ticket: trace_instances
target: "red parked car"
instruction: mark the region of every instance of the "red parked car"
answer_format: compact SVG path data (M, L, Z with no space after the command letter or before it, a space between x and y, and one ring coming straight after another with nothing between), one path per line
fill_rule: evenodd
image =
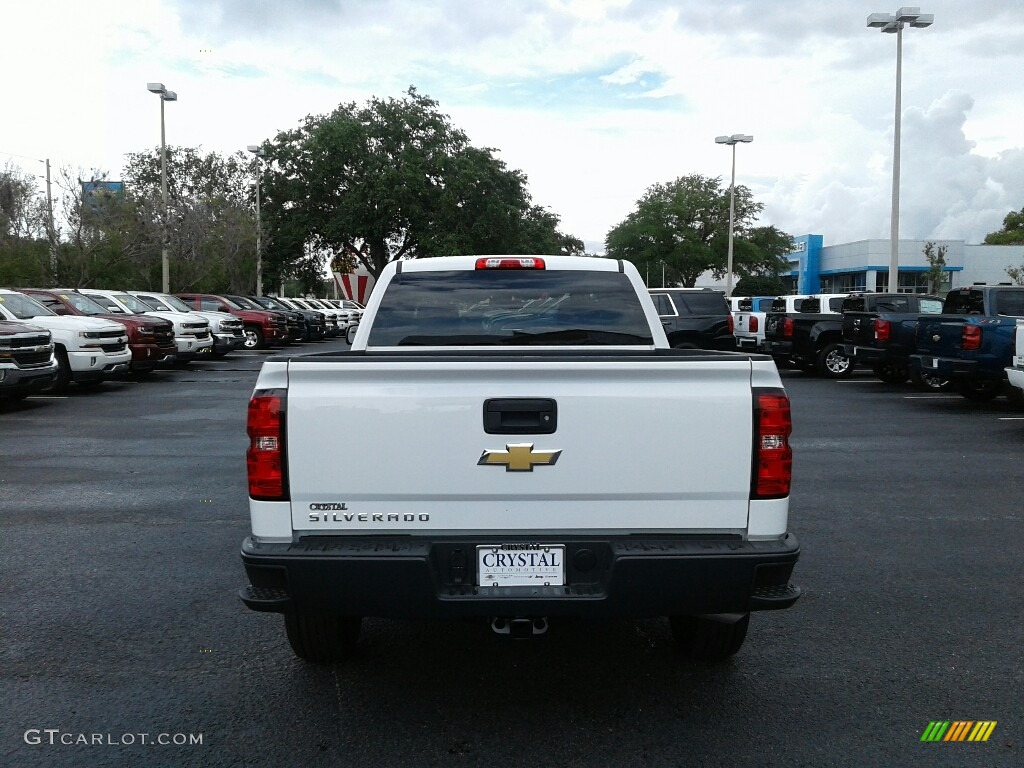
M173 364L177 356L173 324L166 320L148 315L111 313L91 298L72 289L19 289L23 293L30 296L57 315L95 316L117 321L127 328L128 344L132 357L129 368L133 373L148 372L153 370L159 365Z
M241 318L244 324L244 349L261 349L270 344L287 344L289 334L286 318L281 314L271 311L244 309L226 296L206 294L180 293L175 295L192 308L203 311L216 311L227 312Z

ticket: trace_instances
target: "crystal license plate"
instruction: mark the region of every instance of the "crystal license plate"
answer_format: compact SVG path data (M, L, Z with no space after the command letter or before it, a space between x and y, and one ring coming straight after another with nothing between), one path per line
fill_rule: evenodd
M483 586L545 586L565 584L565 545L513 544L481 545L477 547L478 585Z

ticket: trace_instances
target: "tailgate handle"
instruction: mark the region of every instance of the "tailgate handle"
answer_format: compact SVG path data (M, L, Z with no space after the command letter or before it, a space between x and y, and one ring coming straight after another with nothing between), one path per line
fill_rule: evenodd
M557 405L553 399L539 398L502 398L500 399L489 399L484 402L483 413L484 430L488 434L553 434L557 429Z

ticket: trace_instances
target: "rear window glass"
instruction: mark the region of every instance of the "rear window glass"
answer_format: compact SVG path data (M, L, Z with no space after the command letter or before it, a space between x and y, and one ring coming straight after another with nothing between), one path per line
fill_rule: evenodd
M408 272L395 277L389 284L373 321L368 342L369 346L598 345L651 345L653 341L649 325L633 286L624 274L613 272L534 270L460 270L456 271Z
M856 312L865 311L865 299L862 297L849 297L843 300L841 308L841 312Z
M749 298L740 298L737 304L738 311L752 311L753 307L753 300Z
M762 298L757 300L756 305L756 311L761 312L767 312L771 310L773 303L773 299L769 298Z
M941 314L942 312L943 304L941 300L937 299L921 299L919 305L919 312L923 314Z
M1009 316L1024 317L1024 291L1015 291L1001 290L995 292L995 310L997 314Z
M981 314L984 310L984 299L982 291L972 290L952 292L947 298L944 308L944 312L951 314Z
M829 310L835 312L841 312L844 299L843 297L833 297L828 300Z
M802 301L797 309L798 312L803 313L820 313L820 299L816 298L807 298Z
M667 294L660 293L652 293L651 296L659 316L672 316L677 314L676 309L671 299Z
M724 315L729 313L729 306L723 294L714 291L678 293L673 296L677 303L681 302L685 304L691 315Z
M775 298L772 302L770 307L770 311L778 313L783 313L791 311L797 312L801 312L805 299L792 299L792 310L788 306L790 299L784 296Z

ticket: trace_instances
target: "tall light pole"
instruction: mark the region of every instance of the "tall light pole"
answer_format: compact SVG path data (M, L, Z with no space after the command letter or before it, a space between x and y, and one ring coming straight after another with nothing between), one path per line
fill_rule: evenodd
M161 144L161 184L163 213L161 231L162 259L162 291L170 294L169 271L168 240L167 234L168 204L166 161L165 124L164 115L164 103L168 101L177 101L177 96L175 92L167 90L162 83L147 83L147 89L160 96Z
M260 197L261 175L261 166L260 159L266 155L259 145L248 145L247 150L255 154L257 170L256 175L256 296L262 296L262 273L261 240Z
M734 219L735 188L736 143L749 143L753 141L753 136L741 134L734 134L730 136L716 136L715 143L730 145L732 149L732 166L730 190L730 207L729 220L726 286L726 297L732 297L733 261Z
M900 171L902 35L905 24L918 29L930 26L934 19L933 14L921 14L919 7L900 7L893 16L886 13L871 13L867 19L867 26L880 29L883 33L895 33L897 38L895 111L891 219L889 280L888 290L892 293L898 292L899 211Z

